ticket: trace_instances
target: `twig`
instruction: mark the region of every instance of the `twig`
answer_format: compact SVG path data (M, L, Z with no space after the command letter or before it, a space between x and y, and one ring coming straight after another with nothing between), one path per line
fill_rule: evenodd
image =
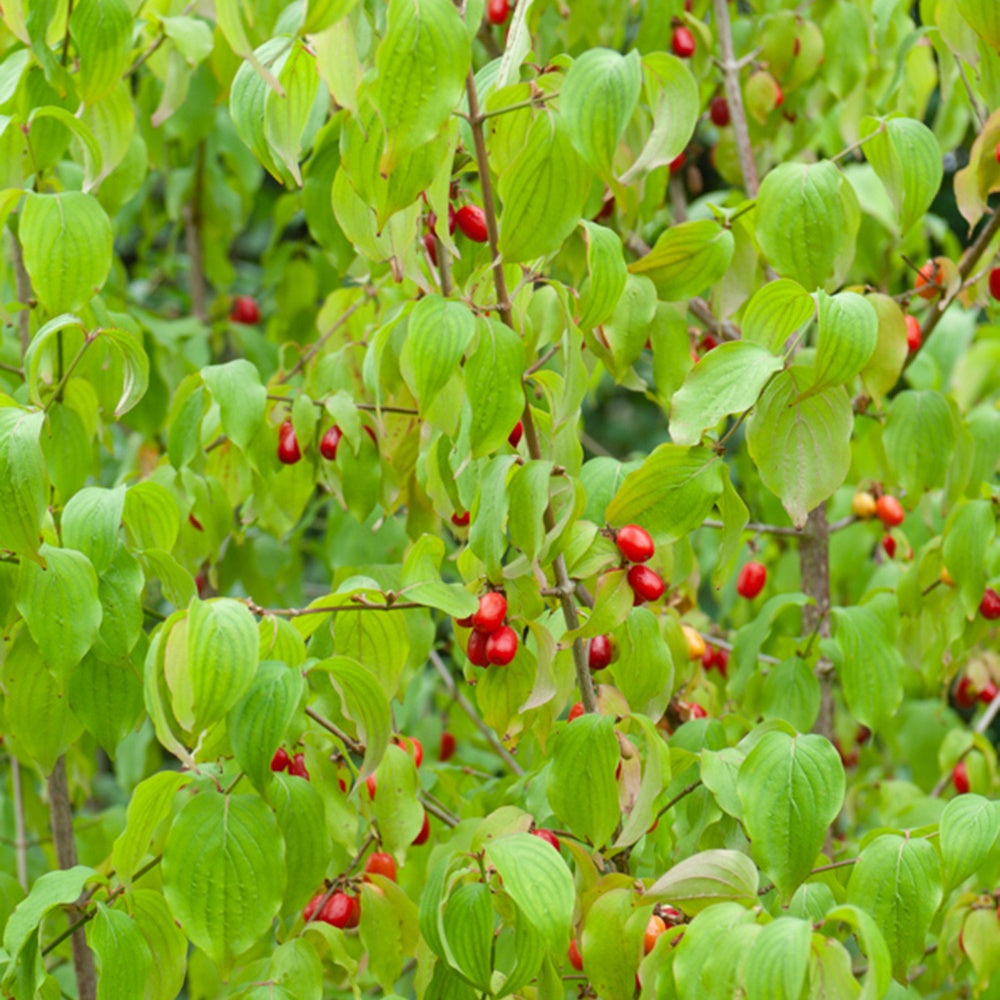
M451 827L456 827L460 821L457 816L446 809L434 800L426 792L418 792L418 799L421 803L427 812L439 819L447 825Z
M18 880L23 890L27 893L29 889L27 859L27 850L28 844L26 830L20 762L12 756L10 760L15 828L15 842L16 866Z
M704 783L699 779L684 788L678 793L661 808L654 819L654 824L668 811L685 797L693 792Z
M21 353L22 365L31 340L30 325L30 310L32 306L33 294L30 279L25 268L22 249L19 240L11 234L12 248L12 261L14 266L15 284L18 300L23 307L18 314L18 331Z
M447 667L435 650L430 650L429 655L430 661L443 681L450 695L459 707L473 723L495 752L513 773L519 777L524 775L524 769L505 747L496 734L479 716L474 707L457 687Z
M739 63L735 61L728 5L728 0L712 0L721 57L719 64L723 74L724 88L740 162L744 185L748 197L755 198L759 188L757 170L753 155L739 80Z
M336 725L321 715L308 705L305 709L305 714L323 728L335 736L346 746L349 751L359 756L363 756L365 752L365 746L345 733Z
M876 130L863 138L848 146L830 158L833 163L860 148L866 143L877 136L885 132L886 128L884 120Z
M790 526L781 526L766 524L758 522L748 522L744 529L745 531L786 536L802 537L802 530ZM714 519L707 519L702 522L701 527L721 529L725 527L724 522Z
M698 632L707 644L713 645L730 652L734 649L733 644L716 636L703 632ZM777 665L784 661L770 655L758 652L756 655L756 659L762 662Z
M523 379L526 380L545 365L560 349L560 344L555 344L541 356L524 372Z
M123 79L126 79L137 71L162 45L167 39L166 33L162 29L149 47L143 52L123 74ZM191 0L182 11L180 16L186 16L197 6L197 0Z
M815 602L803 606L802 616L804 629L825 639L830 633L829 615L831 604L831 594L829 572L829 531L825 501L809 513L799 552L800 573L802 590ZM833 673L825 668L822 660L817 671L821 687L821 700L819 713L813 730L832 741L834 733Z
M52 395L44 405L43 410L47 412L53 403L61 399L62 393L72 373L81 360L87 349L96 338L96 334L86 334L84 340L73 359L61 374ZM62 331L57 331L57 337L62 337Z
M689 300L688 307L691 312L711 329L715 330L724 340L739 340L741 335L739 328L729 321L717 319L707 302L702 298L695 296Z
M482 124L483 117L480 111L473 72L470 67L466 82L469 116L481 186L498 308L501 320L514 330L509 296L501 258L498 249L498 237L496 211ZM597 712L596 698L587 659L586 642L578 636L573 643L573 654L577 680L584 709L587 713ZM522 419L525 440L532 459L539 460L542 456L529 400L526 395ZM580 625L574 598L570 592L559 598L567 631L575 631ZM558 586L565 589L570 581L563 556L559 553L552 562ZM552 531L555 525L555 518L550 502L542 513L546 532Z
M987 115L981 108L974 94L964 68L962 59L958 54L954 54L955 59L960 76L970 101L973 110L979 122L980 131L985 129Z
M184 207L185 229L185 238L189 261L189 275L192 312L201 323L208 323L206 277L204 269L202 245L202 202L205 166L205 142L198 142L194 170L193 187L191 199Z
M1000 692L991 700L982 716L974 728L974 733L983 734L987 730L1000 710Z
M370 603L366 599L354 596L349 604L318 607L310 607L299 609L269 609L258 606L250 598L243 601L252 613L262 616L273 616L284 617L292 619L313 614L333 614L349 611L393 611L413 609L426 609L427 606L418 602L408 602L402 601L383 605Z
M364 303L365 299L360 299L344 311L341 315L302 355L293 367L286 373L279 375L276 381L279 385L287 382L302 370L329 339Z

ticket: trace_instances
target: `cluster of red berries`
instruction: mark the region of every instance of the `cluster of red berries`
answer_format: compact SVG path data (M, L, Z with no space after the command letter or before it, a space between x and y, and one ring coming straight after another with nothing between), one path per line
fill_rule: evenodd
M982 688L977 688L970 676L964 674L959 681L954 693L955 702L957 706L967 709L973 707L977 701L988 704L995 698L998 692L997 684L989 679Z
M457 229L473 242L484 243L488 242L488 230L485 212L480 207L473 205L465 205L455 209L449 205L449 231L452 235ZM434 213L429 213L427 223L428 229L423 238L424 247L432 265L436 267L438 262L436 239L433 231L436 220Z
M279 426L279 442L277 452L278 458L283 464L292 465L300 461L302 454L291 420L286 420ZM334 461L337 456L338 447L343 435L339 426L334 425L327 429L320 440L319 449L321 456L328 461ZM363 428L374 444L378 444L373 428L363 424Z
M655 546L652 538L646 530L636 524L629 524L618 530L614 536L616 545L625 560L633 564L628 571L628 581L633 591L635 605L659 599L665 591L665 584L662 578L650 568L644 565L654 554Z
M302 777L309 781L309 774L305 764L304 754L298 752L291 758L284 748L279 747L272 758L269 769L274 772L286 772L292 775Z
M710 644L706 644L706 648L702 658L702 663L703 667L706 671L714 669L719 671L723 678L727 676L729 657L729 651L721 647L715 646Z
M492 665L502 666L510 663L516 654L518 646L518 637L516 631L506 624L507 604L505 596L497 591L491 591L480 597L478 610L470 616L456 621L459 626L472 629L467 644L467 656L474 665L484 667Z
M360 920L361 912L360 901L357 896L338 890L331 893L328 889L322 889L312 897L303 910L303 921L318 920L341 929L348 929L356 927ZM395 882L397 875L396 863L392 855L384 852L375 852L368 859L364 867L364 881L370 881L369 875L379 875Z
M650 917L644 935L643 945L644 955L650 955L660 937L670 929L684 923L684 916L676 908L666 905L656 907ZM574 938L570 944L567 955L570 965L577 971L583 971L583 959L577 942ZM676 945L683 935L683 929L678 933L673 935L670 941L672 946ZM636 990L640 989L641 985L636 975Z

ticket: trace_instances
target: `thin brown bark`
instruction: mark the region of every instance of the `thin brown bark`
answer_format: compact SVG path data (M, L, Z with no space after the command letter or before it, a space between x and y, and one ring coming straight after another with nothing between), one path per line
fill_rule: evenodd
M803 607L803 631L810 635L817 633L822 639L830 635L829 615L831 603L829 568L829 528L825 501L809 514L799 547L799 555L802 590L816 602ZM833 667L828 660L820 659L817 669L821 687L821 701L819 713L813 730L831 740L834 733Z

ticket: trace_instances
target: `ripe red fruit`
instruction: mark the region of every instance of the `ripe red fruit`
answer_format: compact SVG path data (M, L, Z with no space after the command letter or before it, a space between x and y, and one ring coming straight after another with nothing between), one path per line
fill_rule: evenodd
M511 662L516 654L518 646L518 635L510 626L502 626L488 636L486 644L486 656L490 664L497 665L505 665Z
M366 787L371 800L375 799L377 788L377 779L373 773L366 778Z
M419 832L412 842L413 846L419 846L423 844L428 840L430 833L429 821L427 813L425 811L421 828Z
M486 648L491 633L484 632L474 628L469 637L466 650L468 658L473 665L483 667L488 667L490 662L487 656Z
M588 663L590 670L595 671L606 668L611 663L613 652L612 645L609 635L598 635L591 640L589 648Z
M334 425L327 430L321 439L319 450L322 458L332 461L336 459L338 447L340 441L342 437L342 433L338 425Z
M672 39L672 47L674 54L681 58L690 58L693 54L695 50L695 40L693 34L686 26L680 25L674 29Z
M682 151L669 163L669 170L671 174L675 174L681 170L685 164L686 160L686 155L684 151Z
M420 767L423 759L423 750L421 742L416 738L405 736L401 736L394 740L395 744L403 749L409 755L413 756L415 765L418 769Z
M993 268L990 272L988 282L991 296L996 300L1000 300L1000 268Z
M511 431L508 437L508 442L512 448L517 448L523 436L523 424L521 420L518 420Z
M557 836L551 830L544 828L537 828L528 832L551 845L556 851L560 851L560 842Z
M367 860L364 867L364 872L368 874L374 874L381 875L395 882L397 877L397 869L395 860L392 855L384 852L374 852Z
M763 564L756 562L749 562L742 567L738 575L736 588L739 595L748 599L753 599L760 593L766 584L767 572L766 568Z
M342 929L356 927L360 918L360 906L357 898L338 891L332 895L320 913L319 919L331 925Z
M567 953L570 964L576 971L583 971L583 960L576 941L572 940Z
M475 242L484 243L488 242L488 233L485 214L480 207L472 205L466 205L459 208L455 213L455 223L458 229L467 237Z
M438 263L437 252L437 245L434 233L426 233L423 237L423 244L428 257L432 266L436 267Z
M988 620L995 620L1000 618L1000 594L991 588L986 588L982 599L979 606L979 611L982 616Z
M319 890L309 901L304 908L302 916L304 921L308 922L312 919L318 908L320 903L325 895L325 890Z
M652 538L646 530L636 524L629 524L620 529L617 533L615 539L617 547L625 559L633 563L643 563L649 560L655 552L655 546Z
M917 273L914 288L921 297L928 300L935 298L941 292L940 279L940 265L934 260L928 262Z
M960 679L954 691L954 699L957 706L966 709L974 707L977 697L977 693L971 679L968 675L963 675Z
M305 764L304 753L296 753L288 766L288 773L295 776L302 777L309 781L309 774Z
M900 502L896 497L889 495L883 495L876 500L876 515L888 529L902 524L905 517L905 512Z
M970 788L970 784L966 762L963 760L955 764L952 773L952 782L955 789L958 794L964 794L969 792Z
M498 592L492 591L481 596L478 610L472 615L472 622L475 629L487 633L491 633L495 631L502 625L507 612L507 603L504 595Z
M489 0L486 13L488 22L493 25L501 25L505 23L509 15L510 11L508 0Z
M470 513L467 511L463 513L453 513L451 516L452 523L457 527L465 527L469 525L470 521Z
M726 99L722 95L718 95L712 98L709 107L709 113L711 121L718 127L724 127L730 125L730 113Z
M922 338L921 327L919 321L912 315L905 316L906 328L906 337L908 349L911 353L919 348Z
M290 763L290 759L285 749L279 747L272 758L270 765L270 769L274 772L280 772L288 769Z
M719 647L715 647L711 645L707 645L706 651L702 658L702 663L705 670L717 669L723 677L727 676L729 656L728 651Z
M246 295L239 295L234 298L231 309L230 318L235 323L250 325L258 323L260 319L260 310L254 298Z
M692 719L703 718L707 717L707 710L697 702L692 702L689 707L690 709L690 715Z
M662 918L655 913L650 916L644 936L644 954L648 955L653 949L659 936L663 934L666 930L666 924Z
M584 707L582 702L576 702L571 708L568 714L567 722L571 722L584 714Z
M454 735L448 731L444 731L441 735L439 754L439 761L445 762L452 757L456 749L456 739Z
M286 419L279 428L279 443L277 452L279 460L284 464L296 464L301 458L301 453L292 422Z
M881 542L882 547L889 559L894 558L896 552L897 546L896 540L891 535L887 534L883 538Z
M989 704L997 696L998 690L997 685L990 679L980 691L978 695L979 701L985 704Z
M637 604L647 601L654 601L661 597L665 590L665 583L659 575L648 567L641 565L633 565L628 572L628 581L634 593L634 599Z

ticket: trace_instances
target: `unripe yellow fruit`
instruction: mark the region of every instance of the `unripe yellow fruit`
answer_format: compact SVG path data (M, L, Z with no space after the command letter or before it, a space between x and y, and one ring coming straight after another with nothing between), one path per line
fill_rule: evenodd
M687 643L689 658L692 660L699 660L704 656L706 649L706 645L704 640L698 631L688 624L681 625Z
M940 578L942 583L950 587L955 586L955 581L946 567L942 566L940 574Z
M876 499L872 494L864 491L859 491L854 496L852 500L852 511L856 517L863 519L868 519L876 515Z

